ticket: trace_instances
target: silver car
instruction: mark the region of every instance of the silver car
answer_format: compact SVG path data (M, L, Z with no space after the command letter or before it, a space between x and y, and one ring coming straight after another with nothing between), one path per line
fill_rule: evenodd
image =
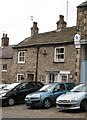
M81 109L83 111L87 111L87 84L81 84L75 87L69 92L67 92L67 93L60 96L56 99L56 104L58 109L62 110L75 109Z

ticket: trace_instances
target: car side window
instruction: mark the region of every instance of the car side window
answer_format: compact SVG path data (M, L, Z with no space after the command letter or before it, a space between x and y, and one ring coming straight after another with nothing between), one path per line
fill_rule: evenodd
M64 84L58 84L54 89L54 91L62 91L66 90Z
M23 83L21 84L15 88L16 90L21 91L19 90L24 90L28 89L28 83Z
M32 84L34 88L38 88L39 87L37 83L35 82L32 83Z
M60 84L60 91L62 91L66 90L65 87L65 85L64 84Z
M36 85L39 89L40 88L43 86L41 83L37 82L36 81Z
M29 82L28 85L29 89L33 88L34 86L32 82Z
M67 91L68 90L69 90L73 89L75 85L73 84L66 84Z

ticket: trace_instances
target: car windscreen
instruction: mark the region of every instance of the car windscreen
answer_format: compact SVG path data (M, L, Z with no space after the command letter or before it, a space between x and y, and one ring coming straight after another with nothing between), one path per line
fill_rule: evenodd
M38 91L48 91L46 92L51 91L52 91L56 85L57 84L49 84L44 86Z
M74 92L87 92L87 85L83 84L81 85L79 85L75 87L70 91Z
M19 83L13 83L9 85L2 90L10 90L17 86Z

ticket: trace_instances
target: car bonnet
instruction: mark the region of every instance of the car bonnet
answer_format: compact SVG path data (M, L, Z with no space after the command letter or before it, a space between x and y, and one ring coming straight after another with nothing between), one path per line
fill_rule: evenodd
M79 98L85 96L87 93L87 92L67 92L67 93L60 96L56 99L57 101L60 100L69 100L74 98L77 97Z

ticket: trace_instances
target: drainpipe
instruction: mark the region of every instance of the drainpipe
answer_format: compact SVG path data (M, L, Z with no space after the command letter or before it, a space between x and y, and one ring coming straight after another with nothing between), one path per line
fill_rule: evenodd
M35 77L35 81L37 81L38 69L38 60L39 50L39 46L37 46L36 59L36 68Z

